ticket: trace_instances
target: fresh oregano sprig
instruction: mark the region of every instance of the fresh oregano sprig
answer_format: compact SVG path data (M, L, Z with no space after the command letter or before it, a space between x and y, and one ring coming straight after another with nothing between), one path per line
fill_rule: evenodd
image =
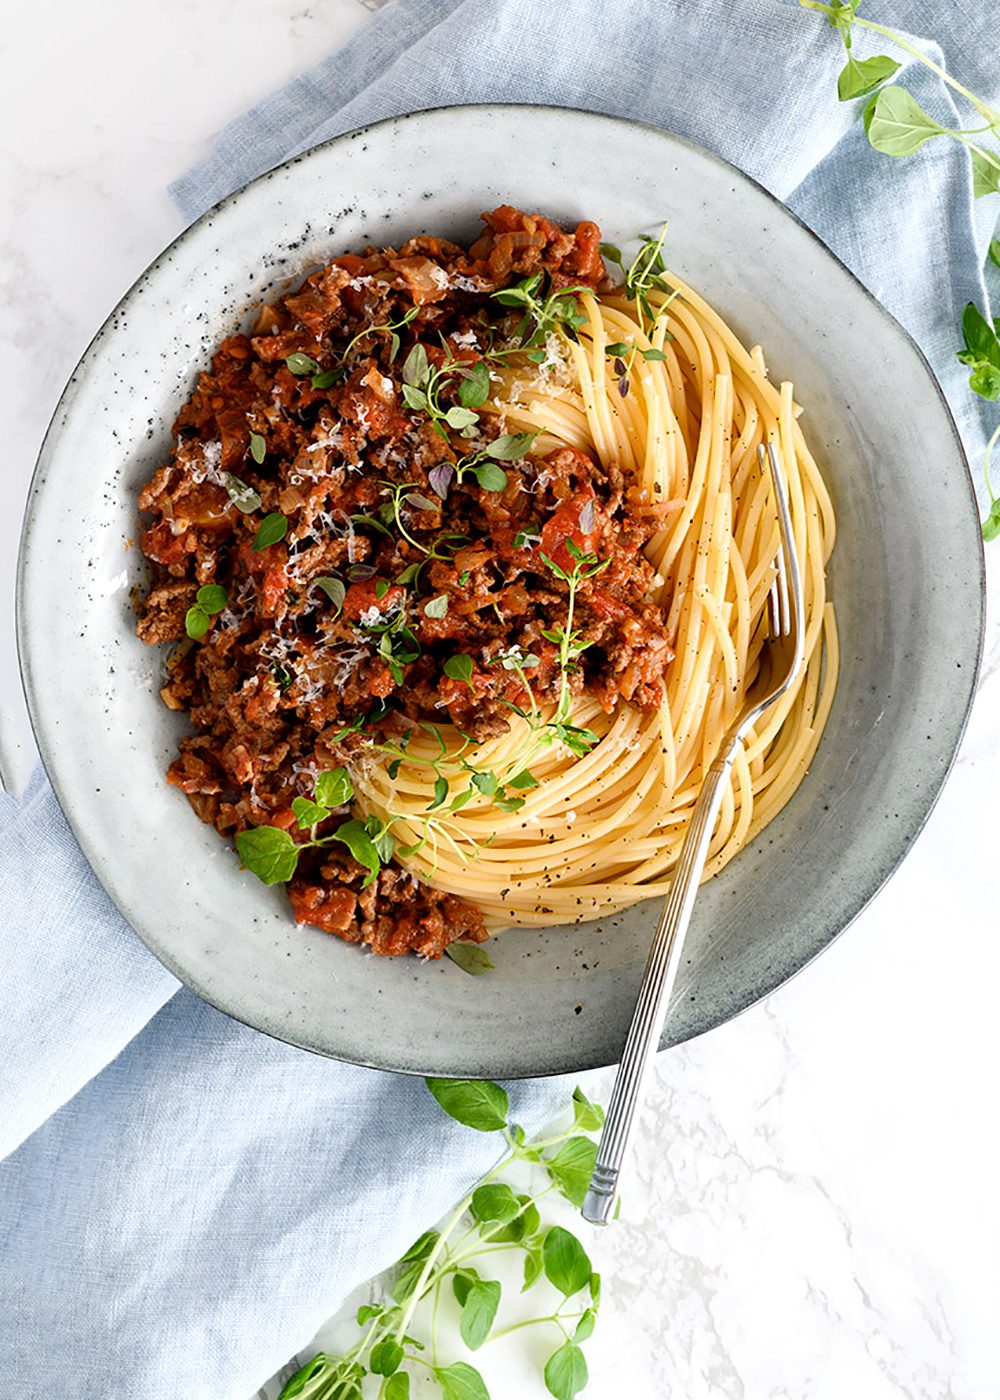
M423 344L418 341L412 348L403 364L401 393L408 407L428 413L434 432L450 442L449 428L465 436L474 436L478 428L479 416L475 409L485 401L489 390L488 372L485 368L485 389L483 382L483 373L478 366L467 366L452 358L449 350L441 365L432 365ZM443 401L442 395L457 392L459 403L448 405Z
M213 616L223 611L228 606L228 596L225 588L215 583L201 586L197 591L195 603L187 610L185 617L185 629L188 637L197 640L204 636L208 630Z
M298 842L284 828L266 825L246 829L236 837L236 846L243 864L265 884L285 883L294 876L302 852L313 847L324 847L336 842L346 846L356 861L367 871L362 888L374 882L383 863L391 860L394 850L394 839L385 824L375 817L368 818L366 822L351 818L343 822L329 835L318 837L316 828L331 817L336 809L346 806L353 798L353 787L346 768L338 768L321 772L316 781L313 798L296 797L291 804L300 831L309 831L308 839Z
M522 1128L509 1122L509 1099L503 1087L490 1081L426 1079L427 1086L441 1108L456 1121L478 1132L503 1134L508 1150L504 1157L459 1204L441 1229L426 1230L399 1259L391 1288L381 1300L358 1309L359 1342L339 1356L319 1352L290 1378L278 1400L362 1400L366 1378L379 1377L378 1400L410 1400L410 1378L418 1369L432 1380L446 1400L491 1400L481 1372L467 1360L442 1362L438 1323L444 1309L457 1308L459 1335L470 1353L517 1329L544 1329L556 1342L544 1364L543 1381L553 1400L574 1400L589 1380L583 1344L595 1329L602 1286L583 1244L569 1229L544 1222L538 1205L554 1191L580 1207L596 1160L596 1144L589 1135L604 1124L604 1110L577 1087L572 1096L573 1126L544 1140L527 1141ZM487 1277L485 1260L501 1251L523 1257L523 1293L545 1288L548 1298L538 1315L505 1326L496 1326L504 1294L500 1281ZM503 1176L516 1166L543 1179L535 1191L521 1191ZM420 1303L430 1301L429 1335L421 1339L414 1320Z
M573 627L576 598L581 585L607 568L611 560L600 560L596 554L584 551L568 536L564 546L573 560L573 566L567 570L540 551L540 557L550 571L567 585L568 593L566 622L542 634L559 648L560 690L555 717L547 726L577 757L587 753L599 740L599 736L590 730L568 724L571 701L569 680L579 657L590 644L582 640L582 633Z
M843 102L875 93L865 112L865 128L871 146L882 153L898 158L909 157L935 136L950 136L970 150L973 172L973 188L976 198L1000 192L1000 148L972 139L987 135L1000 140L1000 114L963 85L903 35L857 14L862 0L799 0L800 6L824 14L829 24L840 34L847 53L847 63L838 78L838 95ZM983 124L966 130L948 127L927 116L908 90L898 85L882 86L898 72L900 64L886 54L859 61L852 54L852 32L856 27L878 34L919 61L975 109Z
M587 320L576 297L593 290L589 286L577 285L555 290L547 273L536 273L509 287L493 293L491 297L504 307L519 309L523 314L515 333L516 349L530 352L526 358L540 364L545 358L545 349L532 349L544 345L550 335L560 330L572 336Z
M847 53L847 63L838 78L838 95L842 101L869 96L863 117L869 144L881 153L901 159L913 154L931 139L945 135L962 143L970 152L974 198L1000 193L1000 145L982 141L984 135L1000 143L1000 113L964 86L903 35L857 14L862 0L798 0L802 7L820 12L840 35ZM855 27L878 34L919 61L973 108L983 124L967 129L948 128L925 113L907 89L897 84L884 85L895 75L901 65L885 54L858 61L852 53L852 40ZM970 367L970 389L991 402L1000 398L1000 346L997 339L998 322L991 323L970 303L963 314L964 347L958 358ZM984 465L991 506L982 527L985 540L995 539L1000 533L1000 513L988 477L990 455L1000 429L991 438ZM1000 246L990 245L990 257L1000 265Z
M962 326L965 345L957 356L962 363L970 368L969 386L975 394L993 403L1000 398L1000 317L991 324L972 302L964 309Z
M341 362L346 362L354 346L369 336L388 332L390 341L389 363L394 362L401 345L400 332L415 319L420 310L420 306L415 306L401 316L395 319L391 318L384 323L365 327L352 338L341 355Z

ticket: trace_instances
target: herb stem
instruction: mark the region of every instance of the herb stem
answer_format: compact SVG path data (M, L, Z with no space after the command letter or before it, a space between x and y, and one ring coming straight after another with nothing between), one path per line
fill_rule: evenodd
M943 68L914 45L894 31L878 23L855 16L853 23L874 32L878 33L915 57L948 85L967 99L989 122L991 128L995 128L1000 121L1000 115L954 78ZM810 3L807 8L826 8L818 5Z
M947 128L941 128L945 132L951 135L972 152L977 155L986 163L1000 172L1000 159L967 138L963 132Z
M488 1344L522 1329L547 1323L553 1323L561 1327L565 1335L565 1330L555 1313L528 1319L510 1325L498 1331L492 1332L487 1341Z
M431 1325L432 1358L435 1368L438 1364L438 1318L442 1280L440 1275L435 1282L434 1289Z
M428 1281L451 1233L455 1230L471 1203L472 1192L469 1192L461 1201L449 1218L438 1239L429 1254L420 1275L408 1300L395 1333L395 1339L399 1344L406 1331L417 1305L426 1294L428 1286ZM486 1185L497 1176L500 1171L510 1164L511 1159L509 1155L503 1158L494 1167L477 1185Z

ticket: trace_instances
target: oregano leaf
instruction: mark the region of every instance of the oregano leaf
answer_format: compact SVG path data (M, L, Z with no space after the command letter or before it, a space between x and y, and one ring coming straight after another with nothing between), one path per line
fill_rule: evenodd
M506 1125L509 1109L508 1093L499 1085L487 1080L425 1078L427 1087L442 1109L457 1121L478 1131L487 1132L498 1131Z

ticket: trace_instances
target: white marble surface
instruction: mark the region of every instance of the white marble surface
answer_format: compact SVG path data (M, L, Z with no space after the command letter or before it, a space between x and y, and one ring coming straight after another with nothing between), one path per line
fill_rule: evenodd
M996 1087L1000 911L996 877L1000 820L1000 543L990 553L992 615L981 691L954 776L906 864L865 916L795 982L739 1020L659 1061L622 1220L590 1245L606 1279L603 1317L589 1347L594 1397L628 1396L630 1400L890 1400L994 1400L1000 1391L1000 1208ZM8 504L0 519L0 697L5 761L32 752L16 706L10 598L19 515L35 454L60 389L92 332L128 284L180 227L164 187L201 155L224 122L354 33L377 0L212 0L51 2L43 18L24 5L5 15L0 92L0 159L3 280L0 332L6 435L0 466ZM482 1362L497 1400L541 1396L535 1343L515 1339Z

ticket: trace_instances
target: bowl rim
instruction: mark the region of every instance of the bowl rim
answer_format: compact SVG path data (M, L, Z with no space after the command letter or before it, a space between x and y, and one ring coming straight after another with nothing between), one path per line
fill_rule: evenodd
M784 217L792 221L847 276L873 309L913 350L938 398L962 466L966 501L978 526L979 510L971 468L951 407L928 359L918 342L811 226L754 177L714 151L667 128L633 118L554 103L484 102L443 104L389 116L337 134L268 168L214 203L180 231L135 278L96 329L68 377L56 403L38 451L28 490L19 539L15 587L15 632L19 671L31 728L48 781L78 845L100 884L133 933L182 985L224 1015L274 1040L341 1062L389 1072L423 1075L422 1069L336 1053L283 1036L245 1019L194 982L149 932L143 934L129 918L125 893L119 893L101 854L75 822L57 774L58 770L37 705L29 652L25 597L28 546L36 515L42 475L68 398L101 338L166 259L206 224L257 186L328 149L401 122L459 112L501 113L544 111L645 132L684 147L756 190ZM855 892L843 921L809 956L772 971L765 987L748 987L744 995L736 997L721 1017L709 1015L680 1041L671 1038L667 1021L658 1050L698 1038L744 1013L804 971L852 925L897 871L928 820L953 769L978 690L985 640L986 616L986 579L984 542L977 527L977 589L978 620L975 655L965 674L966 693L950 750L929 788L917 821L897 837L882 869ZM568 1073L564 1065L504 1071L506 1078L544 1078ZM578 1073L613 1065L601 1052L597 1057L585 1055L571 1072Z

